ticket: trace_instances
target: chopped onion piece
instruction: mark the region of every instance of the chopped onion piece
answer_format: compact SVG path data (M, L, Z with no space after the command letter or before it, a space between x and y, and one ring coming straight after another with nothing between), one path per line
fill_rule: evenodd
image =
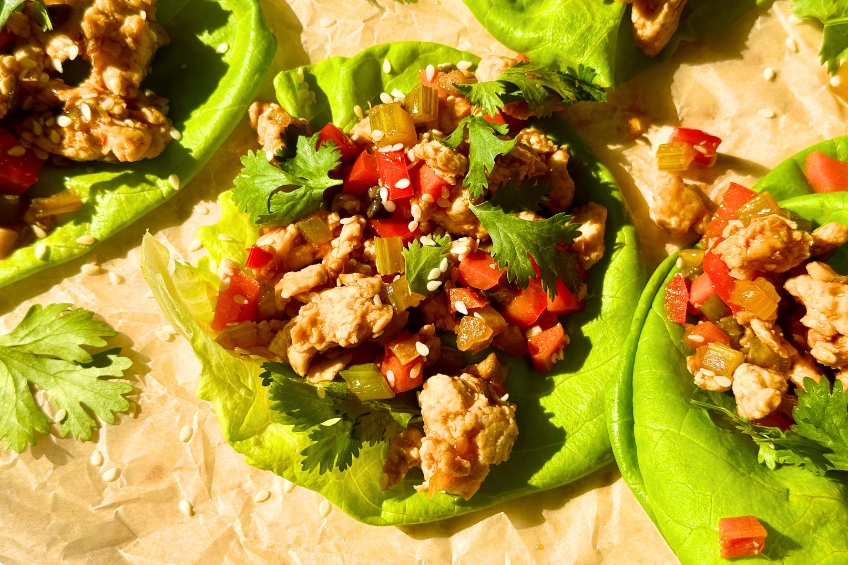
M355 365L339 372L342 377L347 383L349 390L355 394L361 401L389 399L394 397L394 393L380 370L379 365L372 363L367 364Z

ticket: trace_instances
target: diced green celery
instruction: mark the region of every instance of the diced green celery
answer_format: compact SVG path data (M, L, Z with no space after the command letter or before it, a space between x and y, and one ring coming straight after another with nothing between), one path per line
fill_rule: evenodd
M64 213L77 211L81 209L83 204L79 196L75 191L68 189L48 197L32 199L30 206L26 214L27 223L33 223L37 220Z
M696 152L690 144L681 142L673 142L660 145L656 154L658 162L658 169L665 171L683 171L687 170L696 156Z
M310 244L317 246L332 240L332 233L324 220L318 216L313 214L297 222L296 224L304 238L308 240Z
M738 216L743 225L747 226L754 218L767 216L772 214L785 215L772 196L768 192L764 192L745 204L739 207L737 211Z
M372 139L377 147L391 146L400 143L405 147L409 147L419 142L412 117L402 108L401 103L397 103L383 104L373 107L369 114ZM381 135L377 135L374 131L379 131Z
M415 124L419 124L427 122L434 121L438 118L438 94L435 88L418 84L406 97L404 101L404 107L411 117Z
M403 273L405 269L405 262L402 254L403 246L402 238L399 236L385 238L375 237L374 240L377 272L381 275L386 275L398 273Z
M748 362L755 365L769 369L781 371L788 371L791 367L791 363L789 359L781 357L766 344L754 335L749 343Z
M721 319L730 315L731 311L727 305L714 293L700 306L700 310L707 318L711 322L715 324Z
M347 383L349 390L355 394L361 401L390 399L394 397L394 393L380 370L380 368L377 364L372 363L368 364L355 365L339 372L342 377Z
M681 270L682 275L689 280L693 280L703 273L702 265L704 257L705 250L695 249L680 250L678 262L678 266Z
M712 342L707 345L697 349L701 369L711 371L716 375L731 377L736 369L745 361L744 354L718 342Z
M744 334L744 328L737 322L733 316L728 315L714 323L730 337L731 343L735 348L740 347L740 341Z
M386 289L387 296L393 308L397 312L401 312L406 310L410 305L410 292L408 287L408 283L405 277L400 277L387 286Z
M767 321L776 319L779 299L773 287L771 287L771 293L768 288L754 281L742 280L738 280L735 284L729 298L730 302L747 310L759 318ZM770 286L771 286L767 281L763 281Z

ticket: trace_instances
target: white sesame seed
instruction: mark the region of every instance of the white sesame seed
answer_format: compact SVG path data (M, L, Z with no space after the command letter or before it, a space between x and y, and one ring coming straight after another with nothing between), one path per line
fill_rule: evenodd
M182 135L181 134L176 128L171 128L169 132L170 137L175 140L180 140Z
M270 498L271 494L268 490L260 490L254 495L253 499L255 503L261 503L266 501Z
M110 271L108 276L111 283L111 284L116 285L120 285L124 283L125 282L125 278L117 273L113 272Z
M388 199L388 190L385 186L379 190L379 193L381 201L386 202Z
M411 212L413 219L418 220L420 219L421 215L421 209L419 205L417 204L412 204L410 208L411 208Z
M364 115L361 106L357 105L355 105L353 109L355 114L360 120L364 118Z
M428 280L435 280L440 278L442 274L442 272L438 267L434 267L428 274Z
M716 384L723 387L729 387L732 385L732 381L727 377L723 376L716 376L714 380L715 380Z
M65 115L61 115L56 118L56 124L61 127L65 127L69 126L72 122L71 118Z
M244 296L238 295L233 296L233 301L241 305L245 305L249 302L248 301Z
M235 240L234 238L227 234L218 234L217 238L221 241L224 242L234 242Z
M283 486L282 488L285 493L291 493L294 489L296 485L287 479L283 479Z
M141 10L139 14L142 19L145 20L147 19L147 14L145 10Z
M841 78L838 76L832 76L829 81L831 86L834 87L839 87L841 84Z
M465 306L464 302L460 301L456 301L454 304L454 309L464 315L468 315L468 311L466 306Z
M319 512L323 518L328 517L332 510L332 506L330 502L324 499L319 505Z
M76 58L79 54L79 47L76 45L71 45L67 50L68 58L71 60L75 60Z
M57 131L53 130L52 129L49 135L50 141L55 144L59 144L61 140L60 136Z
M333 19L323 18L320 21L320 23L321 27L326 28L324 29L329 28L333 26L336 22L337 21Z
M791 52L796 53L799 51L799 47L797 41L792 37L788 37L785 41L786 46Z
M38 122L34 121L32 123L32 129L35 134L35 135L40 136L43 134L43 130L41 126Z
M392 67L391 63L388 59L384 59L383 66L382 64L382 69L385 74L390 74L392 71Z
M98 265L90 263L85 263L87 264L82 265L81 270L82 273L87 276L92 276L97 275L102 271Z
M319 398L323 399L326 395L326 392L323 386L323 385L320 384L316 386L316 392Z
M180 511L187 516L194 516L194 511L192 503L188 500L184 499L179 502L178 506Z
M714 377L715 376L715 372L711 370L703 368L701 368L700 371L706 376L710 377Z
M161 329L160 329L156 331L155 330L155 335L161 340L167 342L171 340L173 336L167 332Z
M446 272L448 268L449 265L447 257L443 257L440 263L439 268L442 273Z
M688 338L691 341L697 343L702 343L706 340L703 336L694 334L696 335L689 335Z
M56 413L53 419L54 423L59 423L63 420L64 420L67 415L67 413L66 409L59 409Z
M425 202L432 203L435 201L434 197L430 194L425 194L421 196L421 200Z
M769 81L773 81L775 79L776 75L775 71L770 67L766 67L763 72L763 76L765 80Z
M437 290L442 283L441 282L441 281L436 280L432 280L426 284L426 287L428 291L433 292Z
M387 201L383 203L383 206L385 210L391 213L395 211L396 209L396 204L391 201Z
M392 151L393 146L389 145L387 145L377 149L378 152L387 153Z
M62 61L56 58L51 58L51 63L53 67L57 72L62 73L63 73L63 70Z
M22 156L26 153L26 148L20 145L16 145L8 150L7 153L10 156L15 156L13 157Z
M202 242L198 239L194 239L189 245L188 249L190 250L188 251L196 251L200 250L203 246Z
M34 252L36 259L42 260L46 253L47 249L46 245L42 243L38 243L35 247Z
M768 108L764 108L760 110L759 109L758 114L759 116L767 119L771 119L775 117L776 115L774 111Z
M410 376L413 380L417 378L420 374L422 365L420 363L416 363L418 364L415 364L410 372Z
M401 100L405 99L406 95L401 91L398 89L393 89L391 93L391 94L395 99L399 99Z
M430 237L430 236L426 235L425 236L421 236L420 241L421 245L431 246L435 246L436 244L434 240Z
M92 116L91 110L88 104L84 103L83 102L80 107L84 120L87 122L91 120Z
M509 398L509 394L508 393L506 394L499 399L503 402L506 402Z
M46 120L45 119L44 125L50 127L52 127L55 123L55 117L51 117Z
M227 52L229 48L229 45L225 42L221 42L216 48L216 52L219 54L223 54Z
M415 231L419 226L419 225L418 221L414 220L408 223L408 230L411 232Z
M102 479L107 482L111 482L115 481L118 477L118 468L112 467L104 472L102 475Z
M406 178L402 178L395 183L395 188L401 189L405 189L409 187L411 183L410 179Z
M377 142L383 139L385 133L380 130L372 130L371 135L373 141Z
M89 460L90 464L100 467L104 462L104 458L102 454L99 450L95 449L92 453Z
M462 70L460 71L465 71L469 70L472 65L473 64L469 61L465 61L463 60L456 64L457 69Z
M398 144L394 144L391 148L391 151L399 151L403 149L403 144L401 143L396 143Z
M346 217L348 218L343 218L339 220L340 225L346 225L353 221L355 219L351 217Z
M387 381L391 387L395 387L395 378L394 374L392 370L388 370L385 376L386 376Z
M299 85L300 84L304 82L304 71L303 67L299 67L296 72L296 81Z
M383 103L388 104L392 103L393 101L392 97L387 93L383 92L380 95L380 99Z
M193 427L186 425L181 428L179 435L179 440L184 443L189 441L193 435Z
M44 239L47 235L46 231L39 226L35 224L34 223L31 227L31 228L35 236L39 239Z
M675 265L678 269L682 269L684 265L683 264L682 258L678 257L678 258L675 263Z
M474 312L473 316L479 319L483 319L482 315L478 312Z
M435 69L432 65L428 65L425 70L425 75L428 82L432 82L433 79L435 75Z
M438 206L441 207L446 208L451 206L451 205L450 201L445 198L439 198L437 201Z
M429 349L427 345L422 342L416 342L416 349L419 354L424 357L427 357L429 354Z
M441 194L442 198L447 199L450 197L450 191L447 187L443 187L441 191Z
M168 181L174 189L175 190L179 190L180 188L180 180L177 174L172 174L168 176Z
M49 158L49 154L45 151L39 147L35 147L34 146L33 151L37 158L41 160L46 160Z

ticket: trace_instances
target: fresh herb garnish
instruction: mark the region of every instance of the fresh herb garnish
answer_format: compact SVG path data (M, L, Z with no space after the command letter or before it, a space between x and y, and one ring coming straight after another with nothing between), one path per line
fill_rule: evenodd
M52 31L53 29L53 25L46 7L40 0L34 0L32 7L32 14L35 21L39 25L43 32Z
M468 128L469 156L468 154L469 166L468 172L464 179L463 185L469 187L469 193L472 198L478 198L483 195L488 186L487 176L494 167L496 158L507 153L514 147L516 140L500 139L497 135L507 135L508 127L504 124L493 124L488 122L480 116L470 115L462 119L454 132L447 138L441 141L443 145L455 149L463 142L465 129Z
M417 240L413 240L402 252L405 262L405 274L410 292L427 296L432 292L426 288L430 280L428 276L431 271L439 268L443 258L449 257L449 253L451 246L451 238L447 234L434 239L436 245L423 245ZM449 266L453 263L449 261Z
M564 72L534 63L523 62L510 67L494 81L471 84L456 84L455 87L467 97L473 106L477 106L485 115L494 116L509 102L524 100L535 114L540 117L550 116L557 104L570 104L581 101L605 101L606 97L603 88L594 84L597 74L596 70L580 65L576 70L570 67Z
M28 443L35 445L35 432L48 433L51 419L36 405L31 384L44 390L60 410L65 410L66 416L59 425L62 438L70 433L75 439L90 440L96 422L89 412L110 424L115 422L114 413L127 411L130 405L124 396L133 389L129 384L100 378L121 376L133 364L128 358L119 356L119 349L92 354L82 347L102 347L106 345L105 338L119 334L103 322L92 320L93 312L82 309L70 310L71 304L53 304L45 307L35 305L31 307L17 327L9 333L0 337L0 379L4 393L0 397L0 438L5 438L5 447L21 452Z
M796 16L800 18L812 17L818 19L823 25L823 43L820 51L821 63L826 64L829 73L835 74L843 61L848 60L848 6L844 2L815 0L794 0L793 9Z
M10 15L14 12L22 8L25 0L0 0L0 28L4 27Z
M233 200L240 209L250 215L251 221L260 225L286 226L318 210L322 203L324 192L327 188L341 184L341 180L329 178L329 173L341 164L341 153L333 142L324 143L317 151L318 133L310 137L300 137L297 141L295 156L282 162L278 168L269 163L264 152L251 152L241 158L243 169L234 182ZM293 190L278 190L285 187Z
M556 297L556 279L560 278L574 292L580 283L579 274L576 268L578 261L574 253L559 248L572 243L580 225L572 222L573 217L562 213L537 221L524 220L514 215L522 211L537 211L551 188L545 181L535 183L529 178L520 183L515 178L500 187L491 200L470 207L490 236L493 244L492 256L500 268L507 267L508 280L523 288L527 287L530 278L537 278L533 263L537 264L541 277L542 287L552 299Z
M308 432L308 438L314 442L302 450L302 469L307 472L317 469L319 473L335 470L343 471L348 468L359 454L364 443L371 445L386 441L407 427L412 417L418 413L417 409L397 401L361 401L341 382L326 382L317 386L309 384L301 378L290 376L291 368L279 363L264 363L263 384L270 385L271 408L276 422L292 426L296 432ZM319 396L318 386L323 388L323 394Z

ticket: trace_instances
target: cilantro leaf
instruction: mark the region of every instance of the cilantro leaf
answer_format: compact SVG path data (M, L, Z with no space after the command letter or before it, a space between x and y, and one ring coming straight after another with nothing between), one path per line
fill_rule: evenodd
M464 141L464 130L468 127L469 157L469 167L468 172L464 179L463 185L468 187L470 196L475 199L481 197L488 187L487 175L491 172L494 167L496 158L507 153L514 147L516 140L502 140L496 134L507 135L508 127L504 124L491 124L479 115L469 115L461 120L456 130L447 138L440 143L455 150Z
M432 293L425 287L430 280L428 276L431 271L439 268L443 258L448 257L451 244L451 239L449 235L443 235L442 237L435 239L436 245L422 245L417 239L412 241L402 252L405 262L405 273L410 292L417 293L426 296ZM453 263L449 261L449 267Z
M304 472L317 469L320 474L333 469L345 470L353 463L353 459L358 456L362 443L359 439L353 437L354 423L346 420L338 420L329 425L320 424L309 431L309 437L314 443L303 449L302 453L304 457L302 464Z
M59 424L62 438L70 434L77 439L90 440L96 422L89 412L108 423L115 423L114 413L127 411L130 405L124 396L133 389L129 384L100 377L121 377L133 362L118 355L120 350L111 350L92 355L81 346L105 346L103 338L118 335L107 324L91 320L93 313L82 309L68 311L71 304L55 304L44 307L37 305L30 308L21 322L12 332L0 337L0 387L4 392L0 397L0 438L5 439L5 447L21 452L28 443L35 445L35 432L48 433L51 421L35 403L31 385L43 389L59 409L64 409L67 415Z
M821 63L827 65L828 73L835 74L842 62L848 60L848 6L844 2L815 0L796 0L793 4L793 10L796 16L800 18L812 17L818 19L824 26L822 47L820 51Z
M502 98L506 92L506 88L504 84L498 80L470 84L455 84L454 86L463 94L467 97L472 105L479 108L484 115L495 116L505 104Z
M341 153L332 142L325 143L317 150L318 133L310 137L298 137L295 156L282 162L278 168L270 164L262 152L250 152L241 158L243 169L234 182L233 201L244 212L249 213L252 222L262 225L288 225L303 217L316 211L322 203L324 191L329 187L341 184L341 180L331 178L327 175L341 164ZM279 190L284 187L293 188L289 191Z
M826 447L829 451L824 454L832 469L848 471L848 409L846 405L848 394L842 387L840 382L836 380L831 393L829 380L822 378L818 384L811 379L804 379L805 390L796 389L799 401L798 405L792 412L797 425L791 427L793 431Z
M10 15L21 8L24 4L24 0L0 0L0 29L4 27Z
M521 183L512 181L502 186L489 201L477 205L471 204L470 208L490 235L493 245L492 256L500 268L507 266L507 279L523 288L527 287L530 278L537 278L533 262L538 266L541 278L542 287L553 300L556 295L556 279L560 278L574 292L580 284L579 274L576 268L578 261L573 252L563 250L559 246L573 243L579 224L573 223L573 217L562 213L543 220L535 221L521 219L514 214L523 210L537 210L543 198L542 190L549 191L550 187L535 185L528 179Z
M40 0L34 0L32 7L32 16L43 32L52 31L53 29L53 25L46 7Z

